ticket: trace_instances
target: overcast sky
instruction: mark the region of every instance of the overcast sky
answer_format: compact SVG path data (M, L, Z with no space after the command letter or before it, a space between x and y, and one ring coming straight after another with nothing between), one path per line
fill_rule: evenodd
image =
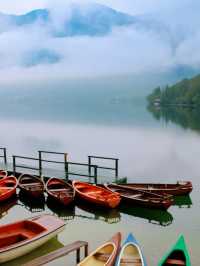
M157 12L157 11L167 9L180 7L186 4L192 4L192 2L196 2L196 0L98 0L94 1L90 0L79 0L79 2L93 2L107 5L116 9L133 14L137 14ZM43 8L47 7L52 4L53 1L57 5L59 5L59 2L63 2L63 0L0 0L0 11L8 13L24 13L33 9L38 8ZM75 2L72 0L65 0L66 3Z

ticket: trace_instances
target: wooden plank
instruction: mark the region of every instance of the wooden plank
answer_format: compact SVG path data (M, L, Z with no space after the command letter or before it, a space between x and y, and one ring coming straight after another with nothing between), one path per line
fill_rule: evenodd
M46 264L50 262L63 256L67 255L72 252L75 251L80 250L81 247L85 247L86 251L87 249L88 245L88 242L82 241L77 241L64 247L54 251L48 254L35 259L23 265L24 266L38 266ZM89 255L87 253L87 252L86 252L85 256Z

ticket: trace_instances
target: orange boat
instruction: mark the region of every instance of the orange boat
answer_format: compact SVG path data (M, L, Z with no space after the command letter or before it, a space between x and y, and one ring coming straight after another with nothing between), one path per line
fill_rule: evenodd
M94 185L89 184L84 182L74 181L73 182L73 186L76 192L76 194L79 198L88 202L96 205L97 206L109 208L114 208L118 206L120 202L121 199L119 194L115 192L110 191L104 188Z
M26 254L39 247L54 237L65 228L65 223L57 217L51 215L41 215L36 217L16 222L11 224L0 226L0 264L11 260Z
M82 261L76 266L114 266L116 258L118 254L120 249L121 239L121 233L118 232L118 233L113 236L112 239L108 241L104 244L98 248Z
M0 170L0 179L4 178L4 177L8 176L8 175L7 171L3 170Z
M7 176L0 180L0 202L4 201L10 198L15 195L16 195L16 190L18 182L16 178L17 177L11 176Z

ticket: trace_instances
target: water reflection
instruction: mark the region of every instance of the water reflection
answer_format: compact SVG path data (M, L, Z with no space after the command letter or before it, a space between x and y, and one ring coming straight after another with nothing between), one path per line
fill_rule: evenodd
M46 203L48 208L55 214L60 218L66 221L71 220L73 220L75 216L75 207L74 205L66 206L68 207L64 206L58 204L54 201L49 198L48 197Z
M41 212L45 210L45 197L40 198L36 200L32 200L32 198L30 198L24 195L24 194L21 190L18 195L19 199L20 200L18 204L23 206L31 212L34 213Z
M7 215L9 210L17 204L17 199L18 198L14 197L13 198L5 202L0 204L0 219L4 217L6 215Z
M75 215L82 218L97 220L100 220L110 224L114 223L118 223L120 221L121 217L120 213L118 209L107 209L97 208L91 205L84 203L78 203L77 205L79 209L83 210L88 213L95 215L93 216L88 216L84 214L85 215Z
M164 120L166 123L171 122L176 124L180 126L184 129L191 129L195 131L200 132L200 109L198 108L194 108L174 107L162 107L148 106L148 110L152 113L154 118L158 120Z
M40 256L46 255L47 254L51 252L56 250L57 249L62 248L64 245L59 241L57 237L56 237L52 239L45 244L29 253L17 259L10 261L6 263L0 264L3 266L11 266L22 265Z
M149 223L156 224L162 226L167 226L173 223L173 218L172 214L167 211L156 209L151 209L140 207L134 206L134 208L126 205L122 205L120 208L120 212L128 215L137 217L148 220Z
M174 204L172 205L178 206L180 208L191 208L192 204L192 201L190 196L188 195L184 196L178 196L174 197Z

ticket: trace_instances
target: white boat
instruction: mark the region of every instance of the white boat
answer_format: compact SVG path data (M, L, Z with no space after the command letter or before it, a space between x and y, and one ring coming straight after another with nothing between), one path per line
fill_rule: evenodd
M65 228L65 223L60 219L54 216L50 215L42 215L35 217L9 224L0 226L0 264L17 258L30 252L35 249L39 247L54 237L59 233Z

